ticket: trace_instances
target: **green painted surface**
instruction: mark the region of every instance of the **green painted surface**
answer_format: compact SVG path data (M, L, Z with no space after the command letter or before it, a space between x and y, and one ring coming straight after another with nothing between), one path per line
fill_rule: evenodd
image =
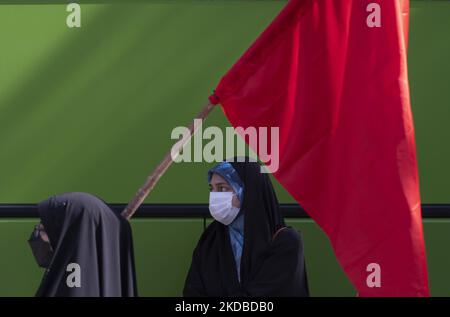
M0 296L33 296L38 287L44 271L38 267L34 259L27 241L32 231L34 226L39 221L35 220L8 220L0 219L0 278L2 282L0 285Z
M0 160L0 202L36 202L52 194L67 191L85 191L98 195L109 202L127 202L174 142L170 137L173 127L187 125L203 104L222 74L264 28L283 5L276 2L215 2L177 1L168 3L151 1L147 3L113 4L82 4L82 28L76 30L65 27L66 10L64 5L0 5L0 33L4 49L0 52ZM200 163L174 164L164 176L147 201L178 203L201 202L206 200L205 181L205 164ZM221 111L217 108L206 123L223 126L226 121Z
M450 27L450 1L411 1L411 9L409 47L409 72L411 97L415 124L421 186L422 201L428 203L450 203L450 193L448 183L450 176L450 148L447 143L450 138L450 126L449 122L450 116L450 43L449 39Z
M424 228L428 265L428 269L432 296L443 296L450 297L450 259L448 246L450 245L450 219L437 219L431 220L432 219L424 221Z
M132 221L136 266L138 281L138 289L141 296L181 296L185 277L190 264L192 252L203 229L203 219L138 219ZM1 256L0 269L0 296L33 296L39 285L43 272L36 264L29 247L27 241L35 224L37 223L37 219L18 220L0 220L0 252Z
M288 220L286 224L295 228L301 232L304 242L304 248L308 280L311 296L354 296L356 292L343 272L337 261L327 237L312 220Z
M220 78L278 12L285 1L218 0L210 1L142 1L122 2L110 1L82 5L82 29L67 29L65 5L55 4L36 5L34 1L0 1L0 35L3 41L0 56L0 203L19 203L36 202L56 193L68 191L85 191L98 195L109 202L127 202L173 142L170 138L172 128L189 123ZM447 39L450 29L450 1L412 1L409 49L409 71L420 171L422 201L428 203L450 203L447 181L450 177L450 149L447 145L450 134L450 91L448 87L450 68L450 43ZM144 296L180 295L191 253L202 229L202 219L135 219L133 223L140 294ZM0 296L32 296L39 283L42 271L36 267L26 242L35 220L2 219L0 225ZM315 296L353 296L354 292L336 261L327 239L314 223L308 220L291 220L291 224L301 228L304 236L311 293ZM204 177L209 164L199 163L174 164L167 172L146 202L151 203L207 203L208 193ZM436 296L450 295L450 257L446 254L450 239L450 224L448 220L425 220L425 229L432 294ZM220 110L214 110L205 125L227 126L227 122ZM293 202L288 194L277 184L277 191L281 202Z
M136 219L132 221L139 292L140 296L181 296L186 274L190 264L192 252L198 240L203 229L203 219ZM1 256L0 269L0 296L32 296L38 287L43 272L35 263L28 245L27 240L37 220L33 219L22 220L12 219L10 220L0 220L0 252ZM327 238L313 221L305 219L289 219L287 223L301 231L304 241L305 253L310 290L312 296L354 296L355 292L336 260ZM448 270L450 263L447 247L450 243L450 220L424 220L431 290L433 296L450 296L450 274Z
M140 219L133 221L133 233L139 294L142 296L181 296L186 275L191 262L192 253L203 230L203 219L187 219L183 220L165 219Z
M244 51L284 5L285 1L233 1L225 0L203 1L149 1L116 2L100 1L96 4L82 4L82 28L68 29L65 24L67 13L63 4L30 5L31 1L19 1L20 5L7 4L15 1L2 1L0 5L0 35L3 41L0 56L0 174L0 203L36 202L52 194L69 191L86 191L100 196L110 202L127 202L172 144L170 134L174 127L184 125L196 114L219 79ZM447 123L450 113L450 91L448 85L450 42L446 40L450 29L450 2L412 1L409 68L413 109L415 116L423 202L431 203L450 203L446 182L450 177L450 148L445 145L450 136L450 127ZM185 163L172 166L146 201L150 203L181 203L206 202L205 163ZM205 124L225 127L227 121L217 108ZM277 185L280 202L292 202L290 196Z

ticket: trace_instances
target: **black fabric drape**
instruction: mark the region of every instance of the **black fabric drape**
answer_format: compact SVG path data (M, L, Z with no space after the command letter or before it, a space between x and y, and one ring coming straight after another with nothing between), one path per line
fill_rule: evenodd
M67 193L54 196L42 202L38 205L40 217L54 250L54 255L49 267L45 273L36 296L62 296L66 297L85 296L93 297L104 296L137 296L133 245L131 228L129 222L120 215L111 210L103 201L96 197L85 193ZM71 262L79 265L81 270L80 281L80 287L68 287L67 278L71 272L67 272L67 267Z
M286 226L280 213L277 199L268 175L260 172L260 165L256 162L238 162L231 162L245 185L244 200L241 205L241 211L244 215L244 243L241 261L241 283L238 279L229 237L226 226L216 221L210 224L202 235L193 253L192 263L187 276L183 294L189 296L308 296L308 289L302 239L298 232L291 228L286 228L280 231L274 239L274 234L281 228Z

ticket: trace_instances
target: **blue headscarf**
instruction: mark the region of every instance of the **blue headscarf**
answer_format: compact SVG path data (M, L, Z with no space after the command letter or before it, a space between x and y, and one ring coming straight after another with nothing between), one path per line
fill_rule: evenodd
M244 216L241 212L232 223L227 226L231 245L235 261L236 268L238 276L238 280L240 281L240 265L244 241ZM210 182L213 174L216 173L225 179L232 188L237 195L242 206L243 201L244 197L244 185L235 169L230 163L225 161L220 163L208 171L208 182Z
M228 162L224 161L212 168L208 172L208 183L210 182L213 174L217 173L227 181L237 195L242 206L244 195L244 185L234 167Z

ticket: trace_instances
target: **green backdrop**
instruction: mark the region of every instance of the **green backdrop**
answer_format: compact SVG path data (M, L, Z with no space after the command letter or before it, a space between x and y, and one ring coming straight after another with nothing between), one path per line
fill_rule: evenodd
M181 296L185 277L190 264L192 251L196 244L203 229L203 219L136 219L132 221L136 263L138 286L140 296ZM0 296L33 296L39 284L44 271L37 267L26 240L27 240L37 219L14 220L0 220L0 281ZM335 258L327 238L312 220L289 219L288 224L302 231L304 241L306 262L309 285L312 296L355 296L355 291L342 271ZM425 237L427 242L428 261L431 291L433 296L450 296L450 258L446 250L450 242L450 219L424 220Z
M3 43L0 58L0 203L36 202L52 194L67 191L86 191L100 196L109 202L127 202L149 173L173 143L170 137L173 127L187 125L200 108L221 77L281 9L286 1L193 1L189 0L167 1L127 1L126 6L117 1L103 1L99 4L81 4L81 28L68 28L65 22L67 14L65 5L0 4L0 33ZM450 40L450 3L446 1L412 1L409 58L412 104L415 121L423 203L450 203L447 181L450 177L450 150L446 143L449 138L450 96L448 75L450 71ZM154 203L206 202L205 163L185 163L172 165L146 202ZM223 126L228 124L220 109L216 109L205 124ZM280 202L291 202L289 195L279 188Z
M200 108L220 78L283 7L285 1L218 0L128 1L124 4L119 1L81 2L82 28L70 30L65 23L67 15L65 4L52 4L48 1L0 1L0 115L0 203L34 203L56 193L71 191L85 191L99 196L111 203L126 203L171 145L170 133L174 127L187 124ZM419 161L422 199L424 203L450 203L447 181L450 177L450 150L446 142L450 137L450 93L448 77L450 73L450 1L412 1L409 49L409 73ZM135 219L133 224L140 295L179 295L193 248L202 230L203 219ZM0 220L0 295L33 295L43 271L35 267L26 240L36 219L22 220L12 218ZM304 236L311 290L313 295L355 295L353 290L337 264L326 238L311 220L290 220L291 224L301 229ZM151 203L206 203L208 193L204 176L209 164L199 163L173 164L146 202ZM450 263L445 250L450 240L450 219L425 220L425 227L430 276L433 295L450 295ZM227 122L220 110L216 109L204 125L228 126ZM277 191L281 202L293 202L289 195L277 183Z

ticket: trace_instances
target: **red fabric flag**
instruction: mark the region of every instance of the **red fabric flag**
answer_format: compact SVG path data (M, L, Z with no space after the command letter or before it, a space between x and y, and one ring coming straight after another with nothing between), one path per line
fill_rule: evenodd
M429 296L425 249L423 235L414 131L410 103L407 73L407 39L409 4L407 0L376 1L372 0L291 0L270 25L221 80L210 100L221 104L226 115L234 127L279 127L279 169L273 174L278 180L328 235L338 260L360 296ZM371 273L378 273L379 280Z

